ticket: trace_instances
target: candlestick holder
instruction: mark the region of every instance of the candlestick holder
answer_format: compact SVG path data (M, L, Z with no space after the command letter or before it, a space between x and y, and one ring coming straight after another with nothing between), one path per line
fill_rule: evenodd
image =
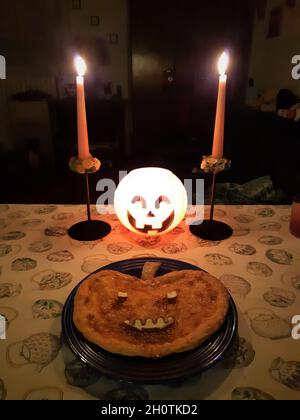
M231 166L231 161L224 158L220 159L216 159L211 156L204 156L202 162L201 169L206 173L212 173L213 175L212 191L211 195L210 212L210 218L205 220L201 223L195 223L190 226L190 231L193 235L197 237L205 240L218 241L227 239L231 237L233 233L233 229L228 225L222 222L214 220L215 197L216 189L216 177L218 173L227 169Z
M95 158L91 157L83 161L77 158L71 158L69 165L71 170L77 173L85 175L86 198L87 210L87 220L78 223L70 227L68 231L68 235L73 239L79 241L95 241L103 238L107 236L111 231L111 227L108 223L101 221L96 220L92 220L91 213L90 191L89 178L89 174L97 172L100 168L101 164L99 160Z

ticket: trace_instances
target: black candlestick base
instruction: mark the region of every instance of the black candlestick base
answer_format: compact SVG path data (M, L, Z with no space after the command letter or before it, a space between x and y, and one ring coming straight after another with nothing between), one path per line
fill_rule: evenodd
M224 240L229 238L233 235L233 231L231 227L224 223L217 221L204 220L202 224L196 225L190 225L190 232L195 236L202 239L206 240L217 241Z
M107 236L111 231L111 227L109 224L102 221L91 220L87 220L74 225L69 229L68 233L71 238L78 241L95 241L103 238Z

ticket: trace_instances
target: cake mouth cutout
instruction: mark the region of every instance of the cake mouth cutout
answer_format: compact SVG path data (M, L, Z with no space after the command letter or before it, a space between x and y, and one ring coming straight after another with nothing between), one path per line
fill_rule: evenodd
M139 320L135 320L132 322L128 320L126 320L124 324L129 327L141 332L151 332L164 330L175 323L175 321L173 317L169 317L165 318L161 317L155 320L149 318L145 321Z

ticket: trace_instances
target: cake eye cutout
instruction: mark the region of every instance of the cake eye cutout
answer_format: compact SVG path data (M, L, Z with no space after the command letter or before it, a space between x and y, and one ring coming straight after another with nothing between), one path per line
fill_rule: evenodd
M167 295L167 297L168 301L173 302L176 300L178 295L176 291L171 291L173 292L169 292Z
M119 292L118 295L118 299L125 300L129 299L128 298L128 294L125 292Z

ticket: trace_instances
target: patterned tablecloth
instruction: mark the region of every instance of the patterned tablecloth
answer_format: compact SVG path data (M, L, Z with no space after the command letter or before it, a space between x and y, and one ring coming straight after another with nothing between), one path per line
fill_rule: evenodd
M184 222L174 231L163 237L146 239L132 235L122 227L114 214L103 217L112 225L113 233L103 240L91 243L75 242L68 237L66 228L85 217L85 206L27 205L0 205L0 314L6 318L8 327L6 340L0 340L0 399L197 399L300 399L300 341L293 340L291 318L300 314L300 241L289 233L290 206L219 206L216 210L216 217L227 222L235 229L233 238L222 242L206 242L193 237ZM60 336L61 328L60 324L63 305L70 292L83 277L110 262L141 256L156 256L174 258L192 263L201 267L222 280L233 296L239 311L239 348L236 355L230 355L220 364L200 376L168 386L145 386L114 381L103 377L76 361L69 350L61 346ZM94 210L94 217L99 217Z

